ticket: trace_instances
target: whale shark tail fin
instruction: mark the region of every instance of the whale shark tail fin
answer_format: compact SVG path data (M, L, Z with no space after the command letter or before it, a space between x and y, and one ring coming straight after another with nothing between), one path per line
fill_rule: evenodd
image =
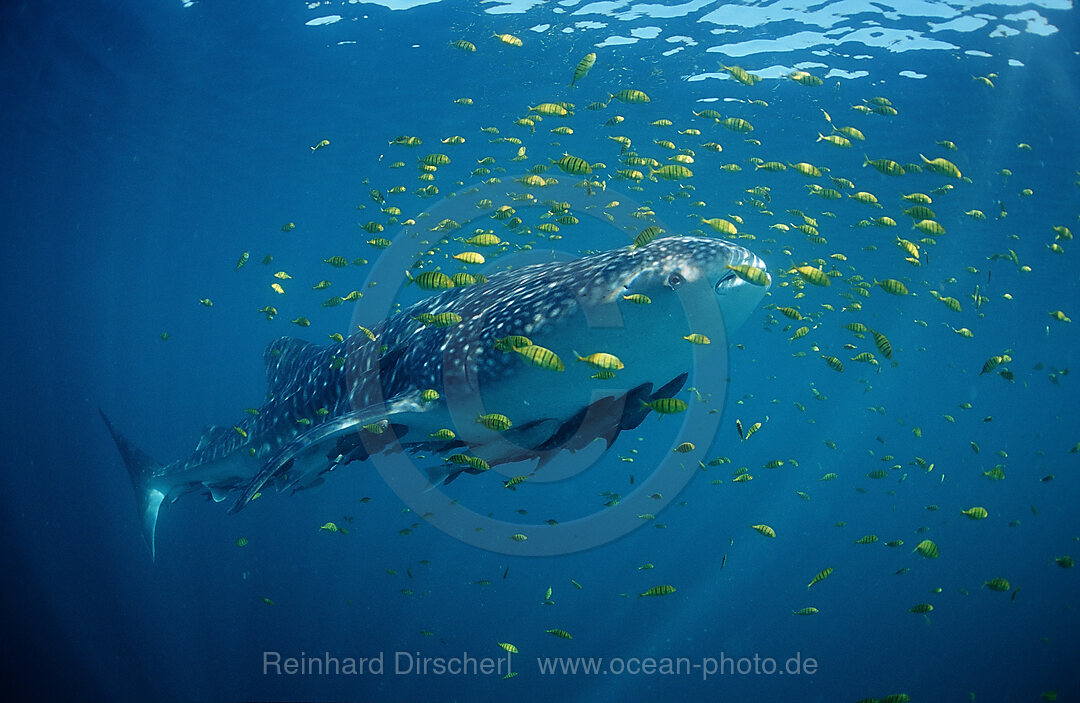
M137 447L117 431L104 412L99 409L99 412L116 444L128 471L136 496L138 514L145 539L150 550L152 559L155 555L155 536L156 524L160 507L165 495L162 491L152 485L152 479L163 466Z

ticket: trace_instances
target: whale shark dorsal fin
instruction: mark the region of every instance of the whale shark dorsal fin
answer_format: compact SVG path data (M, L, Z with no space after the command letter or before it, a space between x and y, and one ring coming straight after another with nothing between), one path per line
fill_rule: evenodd
M196 451L201 450L210 445L215 441L228 434L229 430L223 427L214 425L210 425L205 427L198 443L196 447Z
M276 396L280 390L290 382L305 360L311 358L313 352L322 348L318 345L290 337L279 337L268 345L264 353L267 377L267 391L270 396Z

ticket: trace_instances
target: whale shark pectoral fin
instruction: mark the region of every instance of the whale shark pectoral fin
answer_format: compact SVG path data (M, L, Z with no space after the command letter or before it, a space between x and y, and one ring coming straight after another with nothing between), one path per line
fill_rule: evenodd
M318 425L282 446L264 465L244 488L241 494L229 509L230 513L239 512L270 479L281 478L284 471L299 468L299 459L313 456L330 442L355 429L378 421L406 414L424 412L430 409L431 403L427 407L421 402L419 392L411 392L380 404L341 415ZM298 475L289 477L282 485L288 486L303 482L306 475L313 469L307 468ZM327 461L320 461L316 470L327 469Z
M652 400L660 398L673 396L681 390L688 377L688 373L684 372L673 379L654 392L650 398Z

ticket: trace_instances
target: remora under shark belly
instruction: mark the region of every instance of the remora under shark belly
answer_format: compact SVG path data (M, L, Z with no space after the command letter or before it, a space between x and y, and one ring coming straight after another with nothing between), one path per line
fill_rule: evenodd
M371 328L374 340L361 331L329 347L281 337L267 348L268 401L233 427L210 427L191 456L166 466L156 463L109 426L127 465L139 500L140 516L152 551L159 505L193 491L208 491L216 502L235 496L232 511L239 510L268 483L297 490L323 482L325 473L384 451L422 452L433 460L435 474L449 481L462 472L481 473L477 465L443 464L439 459L462 453L491 465L534 459L539 467L560 451L580 449L601 438L610 446L621 431L638 426L648 412L645 402L679 393L693 362L689 334L704 334L719 343L753 311L767 289L739 279L730 267L746 263L764 270L764 263L746 249L718 239L670 236L638 248L628 247L570 261L554 262L493 274L485 284L451 289L420 302ZM557 355L565 367L562 371L528 365L520 351L496 349L496 340L518 334ZM598 352L614 354L624 365L611 379L593 378L598 370L577 358ZM512 420L511 428L499 433L476 421L484 413L498 413ZM459 315L462 321L443 328L416 320L422 313ZM454 439L431 438L439 429L453 429ZM639 305L625 299L630 295L647 296L651 302ZM424 400L424 390L438 391L438 400Z

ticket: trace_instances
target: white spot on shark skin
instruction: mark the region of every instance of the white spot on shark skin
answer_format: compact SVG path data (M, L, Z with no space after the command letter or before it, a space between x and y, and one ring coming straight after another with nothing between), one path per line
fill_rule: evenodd
M691 37L682 35L673 35L666 38L665 41L671 43L675 43L679 42L683 43L687 46L695 46L699 43Z
M968 50L964 52L967 55L979 57L991 58L993 55L984 51L978 50Z
M1008 65L1014 67L1021 67L1025 65L1024 63L1019 60L1015 59L1008 59Z
M529 31L540 33L546 32L551 26L551 24L540 24L529 28L528 32Z
M902 71L897 75L908 78L917 79L923 79L927 77L927 75L918 73L914 71L908 70Z
M601 29L606 27L607 23L602 22L590 21L577 21L574 26L580 29Z

